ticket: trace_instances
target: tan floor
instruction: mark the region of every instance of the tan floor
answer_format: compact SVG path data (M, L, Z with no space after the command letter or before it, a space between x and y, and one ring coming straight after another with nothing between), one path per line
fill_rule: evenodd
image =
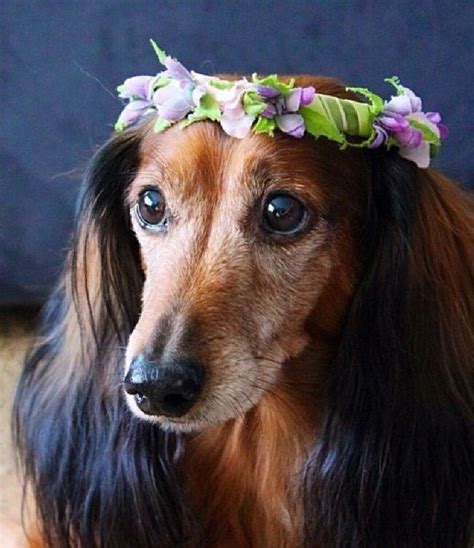
M6 539L2 536L3 530L2 523L20 524L21 489L16 470L10 435L10 419L11 405L17 378L26 352L31 343L35 315L37 311L0 311L0 546L21 546L10 539ZM15 530L8 528L9 532Z

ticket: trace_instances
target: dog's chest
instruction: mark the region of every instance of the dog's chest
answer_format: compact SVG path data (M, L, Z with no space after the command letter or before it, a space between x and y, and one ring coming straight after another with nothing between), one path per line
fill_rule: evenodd
M189 442L182 472L188 498L200 520L206 535L205 546L234 548L257 547L293 548L300 545L302 525L301 488L303 457L309 441L302 435L304 427L295 432L291 425L278 422L271 424L257 412L202 434Z

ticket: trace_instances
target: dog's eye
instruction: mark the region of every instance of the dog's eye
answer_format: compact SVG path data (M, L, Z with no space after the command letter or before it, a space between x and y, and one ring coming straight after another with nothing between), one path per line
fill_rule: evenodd
M160 225L164 221L166 210L166 204L163 195L158 190L150 189L141 193L138 200L136 211L137 216L140 223L143 227Z
M308 215L306 207L297 199L287 194L274 194L265 201L263 212L262 226L264 230L276 233L285 234L293 234L299 231L305 226Z

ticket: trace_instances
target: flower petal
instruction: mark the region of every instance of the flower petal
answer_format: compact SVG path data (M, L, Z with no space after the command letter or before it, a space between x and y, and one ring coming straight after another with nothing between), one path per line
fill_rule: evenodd
M374 125L375 135L374 139L373 139L369 145L369 148L376 148L384 144L388 139L388 135L386 131L381 127L377 125Z
M256 88L258 92L262 97L267 98L274 98L281 94L280 93L276 88L268 86L261 85L257 85Z
M149 94L150 88L156 79L156 77L152 76L147 76L143 75L141 76L137 76L126 79L122 86L118 97L125 98L134 98L138 97L141 99L150 99Z
M437 124L432 122L427 116L425 113L421 112L415 112L408 117L408 120L412 119L424 124L439 137L440 133Z
M439 124L437 125L439 132L439 136L441 140L443 140L447 138L449 134L449 132L448 127L443 124Z
M195 106L199 106L202 97L206 94L206 90L203 86L198 86L193 90L192 95L192 99Z
M301 102L301 106L306 106L310 104L314 101L314 99L316 92L315 88L313 86L309 86L302 89Z
M399 152L401 156L416 163L419 168L425 168L429 167L430 161L430 148L429 144L425 141L421 141L417 147L400 147Z
M437 112L428 112L426 113L425 114L426 118L431 122L435 124L439 124L441 121L441 115Z
M301 104L302 88L293 88L288 94L286 98L286 111L291 113L293 112L297 112Z
M407 147L418 147L421 142L423 137L421 132L411 127L409 127L402 131L395 134L394 133L394 137L398 143L402 146Z
M180 81L184 80L185 81L193 81L191 73L178 61L169 56L165 60L165 66L167 70L166 75L173 79Z
M193 84L185 82L183 86L181 82L174 81L169 84L158 89L153 96L153 101L157 108L161 118L170 121L178 121L188 114L195 106L193 99Z
M421 112L422 110L422 101L411 89L404 87L403 88L405 93L408 97L410 101L411 105L412 112Z
M117 122L121 126L126 127L134 123L142 116L147 112L150 107L150 103L147 101L138 100L129 102L126 106L122 111Z
M182 99L178 97L173 100L170 100L162 104L157 107L159 115L162 118L169 121L178 121L184 118L192 109L187 102L182 100Z
M261 112L261 115L266 118L273 118L277 113L276 107L272 104L268 104L265 109Z
M402 131L409 127L409 124L405 118L401 115L397 113L384 111L381 116L376 121L385 129L392 132L397 132Z
M299 138L303 137L305 131L304 120L302 116L298 114L285 114L276 117L276 122L280 130L294 137Z
M255 119L255 116L245 115L238 119L229 117L223 114L220 121L222 127L225 132L230 136L242 139L247 135Z
M386 103L384 111L388 111L391 113L395 113L402 116L405 116L412 113L412 105L408 96L404 95L397 95L399 96L392 97L392 99Z

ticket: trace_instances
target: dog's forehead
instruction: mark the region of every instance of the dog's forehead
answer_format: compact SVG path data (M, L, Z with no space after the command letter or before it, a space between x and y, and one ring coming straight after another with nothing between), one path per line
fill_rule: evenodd
M255 192L255 180L259 181L260 187L270 180L288 185L309 183L317 175L318 155L314 150L314 142L277 135L273 138L263 135L251 134L242 139L233 138L225 134L217 124L210 122L198 122L184 129L176 126L156 135L151 128L143 137L140 150L140 164L138 180L151 175L163 181L174 188L183 198L191 194L219 191L227 186L238 187L240 193L245 188ZM313 191L318 194L323 192L314 185Z
M141 149L141 165L144 169L151 168L156 168L179 174L194 175L217 175L208 171L224 170L231 167L235 170L242 169L253 162L258 162L259 158L270 157L275 154L275 145L272 140L259 135L251 134L242 139L233 138L226 135L218 125L211 122L197 122L186 128L182 129L177 125L157 135L152 131L148 131L143 139Z

